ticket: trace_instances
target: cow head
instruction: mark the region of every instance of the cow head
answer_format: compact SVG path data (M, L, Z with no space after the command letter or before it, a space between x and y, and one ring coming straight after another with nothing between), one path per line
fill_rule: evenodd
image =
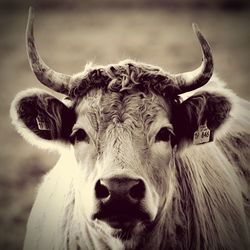
M71 76L56 72L49 68L41 59L35 46L33 34L33 15L31 11L27 28L27 48L31 67L40 82L52 89L67 96L67 102L62 102L50 94L42 90L31 90L25 91L18 95L12 105L12 114L13 122L19 131L23 134L29 133L27 140L31 138L51 144L55 142L72 145L79 172L80 187L82 196L89 201L84 203L84 212L89 224L116 237L125 242L133 242L137 244L142 232L153 226L173 191L172 181L173 171L170 164L173 159L173 149L192 142L193 135L200 124L206 123L212 134L223 123L230 110L230 103L226 98L215 93L205 92L199 92L182 102L179 95L188 91L195 90L208 82L212 74L213 68L212 55L208 44L204 37L194 24L194 30L200 42L203 54L203 60L201 66L194 71L175 75L170 74L157 67L132 61L123 61L118 64L98 67L88 66L84 72Z

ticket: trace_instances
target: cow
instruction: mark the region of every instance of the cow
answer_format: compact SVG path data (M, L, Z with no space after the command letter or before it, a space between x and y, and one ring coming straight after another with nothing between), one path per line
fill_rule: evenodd
M203 56L201 65L194 71L177 74L168 73L159 67L131 60L125 60L118 63L104 66L88 64L83 71L72 76L57 72L47 66L40 56L35 45L33 31L34 11L30 8L26 34L27 49L30 66L39 81L52 90L64 95L62 101L43 89L29 89L18 93L11 105L12 122L20 134L30 143L44 149L57 150L62 155L57 163L44 177L40 187L28 221L24 249L52 250L61 249L181 249L249 249L250 216L249 185L250 172L249 168L250 156L249 152L250 104L236 95L213 72L213 59L210 46L198 27L194 23L193 28L200 44Z

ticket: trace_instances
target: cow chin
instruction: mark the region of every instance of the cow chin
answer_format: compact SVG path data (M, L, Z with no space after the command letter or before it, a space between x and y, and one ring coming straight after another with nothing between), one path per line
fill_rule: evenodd
M145 221L137 220L127 221L123 223L113 220L105 221L103 220L95 219L94 222L96 228L103 233L109 237L113 237L121 242L125 247L125 249L132 249L136 247L140 241L141 237L144 235L144 231L145 231L149 223Z
M134 249L138 244L145 230L146 226L143 222L138 222L134 224L132 224L134 225L128 228L113 229L112 236L120 240L125 247L125 249Z

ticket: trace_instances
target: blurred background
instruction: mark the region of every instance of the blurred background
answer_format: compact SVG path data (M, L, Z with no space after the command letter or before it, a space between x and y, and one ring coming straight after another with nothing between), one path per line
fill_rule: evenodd
M24 141L17 133L11 123L9 116L9 107L16 93L27 88L34 87L44 88L32 74L28 64L25 48L25 28L29 5L33 5L36 10L36 18L35 27L36 39L39 50L46 63L54 69L63 73L72 74L82 70L86 62L92 61L98 64L116 63L125 58L130 58L160 66L167 71L174 73L192 70L200 64L201 54L199 45L193 33L191 23L196 22L212 46L215 62L215 69L219 76L240 96L246 99L250 100L250 89L249 84L250 74L249 63L250 41L249 16L250 12L248 0L102 0L47 0L39 1L1 0L0 5L0 84L1 88L0 95L0 129L1 133L0 168L0 249L21 249L25 233L26 222L36 195L37 188L42 176L51 168L58 158L57 154L36 149Z

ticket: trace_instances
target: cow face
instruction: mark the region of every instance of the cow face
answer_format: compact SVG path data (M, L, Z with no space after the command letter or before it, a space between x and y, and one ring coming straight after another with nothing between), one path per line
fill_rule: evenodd
M166 167L171 157L171 135L173 135L173 127L171 123L170 108L163 98L152 93L134 92L129 95L127 94L94 90L76 105L77 120L73 127L70 139L73 145L76 160L81 170L83 193L89 202L85 204L85 211L89 219L101 226L105 223L115 229L114 233L127 238L132 237L133 231L140 232L148 224L154 221L161 203L159 198L167 192L169 182L168 178L170 169Z
M125 242L132 242L136 244L147 228L153 226L161 212L163 206L173 193L173 187L174 169L171 164L173 160L172 155L173 147L190 143L192 136L200 121L206 120L208 128L213 132L222 124L229 113L231 103L224 97L215 93L201 92L191 97L182 103L176 102L176 98L164 98L151 90L143 91L133 90L122 92L116 92L100 89L93 89L85 96L72 101L71 105L66 105L46 92L38 90L25 91L17 96L12 106L12 118L19 131L34 144L34 138L53 144L55 141L70 145L73 149L77 168L77 188L83 201L83 212L90 225L115 237L119 237Z

